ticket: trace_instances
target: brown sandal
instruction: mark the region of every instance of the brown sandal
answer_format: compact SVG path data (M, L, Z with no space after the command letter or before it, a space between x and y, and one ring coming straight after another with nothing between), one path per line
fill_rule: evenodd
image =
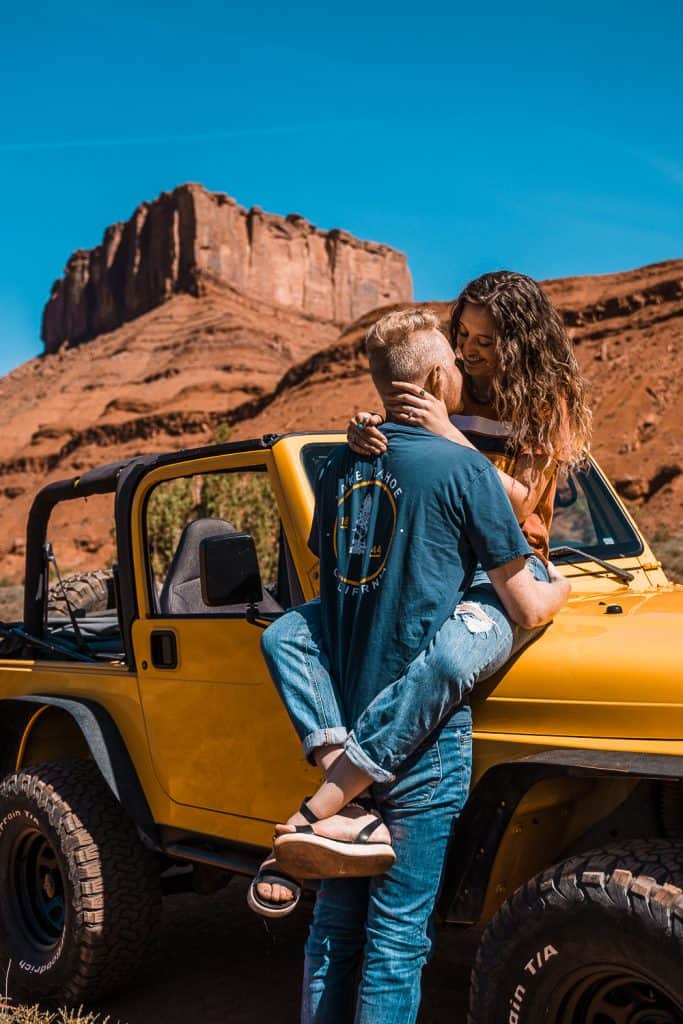
M371 836L383 822L379 816L361 829L353 840L335 840L315 834L312 826L320 820L304 800L299 811L310 824L294 826L294 832L277 835L274 841L274 849L278 863L285 871L303 878L367 877L383 874L395 863L396 855L390 843L372 841Z

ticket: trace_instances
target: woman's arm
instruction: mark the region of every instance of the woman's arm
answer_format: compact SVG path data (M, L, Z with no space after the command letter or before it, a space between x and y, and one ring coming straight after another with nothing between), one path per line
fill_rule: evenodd
M424 390L410 383L395 382L395 397L387 401L387 412L397 421L421 426L454 442L470 448L476 448L450 420L445 404ZM496 467L497 472L518 521L523 521L537 506L540 498L555 470L555 461L545 455L523 454L517 458L515 466L515 477Z
M553 617L566 603L571 593L571 584L555 566L548 562L549 583L537 580L525 569L525 560L520 558L488 572L489 577L509 617L516 623L526 629L534 629L550 621Z
M497 468L497 472L517 518L521 522L536 509L543 493L548 483L555 471L555 460L545 455L522 454L516 459L515 468L516 472L514 477Z

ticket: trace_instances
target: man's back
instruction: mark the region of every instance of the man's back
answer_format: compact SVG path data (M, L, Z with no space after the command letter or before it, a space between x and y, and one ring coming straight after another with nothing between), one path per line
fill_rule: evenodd
M359 457L344 445L332 455L320 476L312 541L320 555L324 639L334 675L342 691L351 720L386 685L401 675L405 666L424 648L461 598L478 560L487 568L530 553L493 467L482 455L419 428L390 423L384 427L390 449L376 460Z

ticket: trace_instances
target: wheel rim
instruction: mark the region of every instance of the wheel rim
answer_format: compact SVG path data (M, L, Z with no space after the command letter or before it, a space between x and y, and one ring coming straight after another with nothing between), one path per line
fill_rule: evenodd
M65 893L64 880L55 849L44 834L36 829L29 829L22 832L16 839L11 854L10 873L14 908L18 922L32 946L41 951L49 951L57 945L63 933L65 912Z
M658 983L635 971L616 967L594 968L572 974L563 987L555 992L549 1018L560 1024L681 1024L681 1006Z

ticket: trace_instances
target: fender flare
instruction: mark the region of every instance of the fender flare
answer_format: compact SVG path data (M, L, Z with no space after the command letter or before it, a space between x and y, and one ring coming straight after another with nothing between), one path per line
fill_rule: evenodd
M104 707L91 700L60 697L49 694L30 694L0 702L0 714L4 715L11 706L15 712L15 721L23 723L25 728L37 707L52 707L62 710L71 716L82 734L94 761L113 795L137 827L146 845L159 849L159 840L155 822L132 760L115 721Z
M683 780L683 756L565 748L560 748L497 764L486 771L472 791L452 833L444 874L444 883L438 904L439 915L445 922L475 922L479 920L486 894L489 879L500 844L520 802L532 787L544 780L566 778L612 778L670 782Z

